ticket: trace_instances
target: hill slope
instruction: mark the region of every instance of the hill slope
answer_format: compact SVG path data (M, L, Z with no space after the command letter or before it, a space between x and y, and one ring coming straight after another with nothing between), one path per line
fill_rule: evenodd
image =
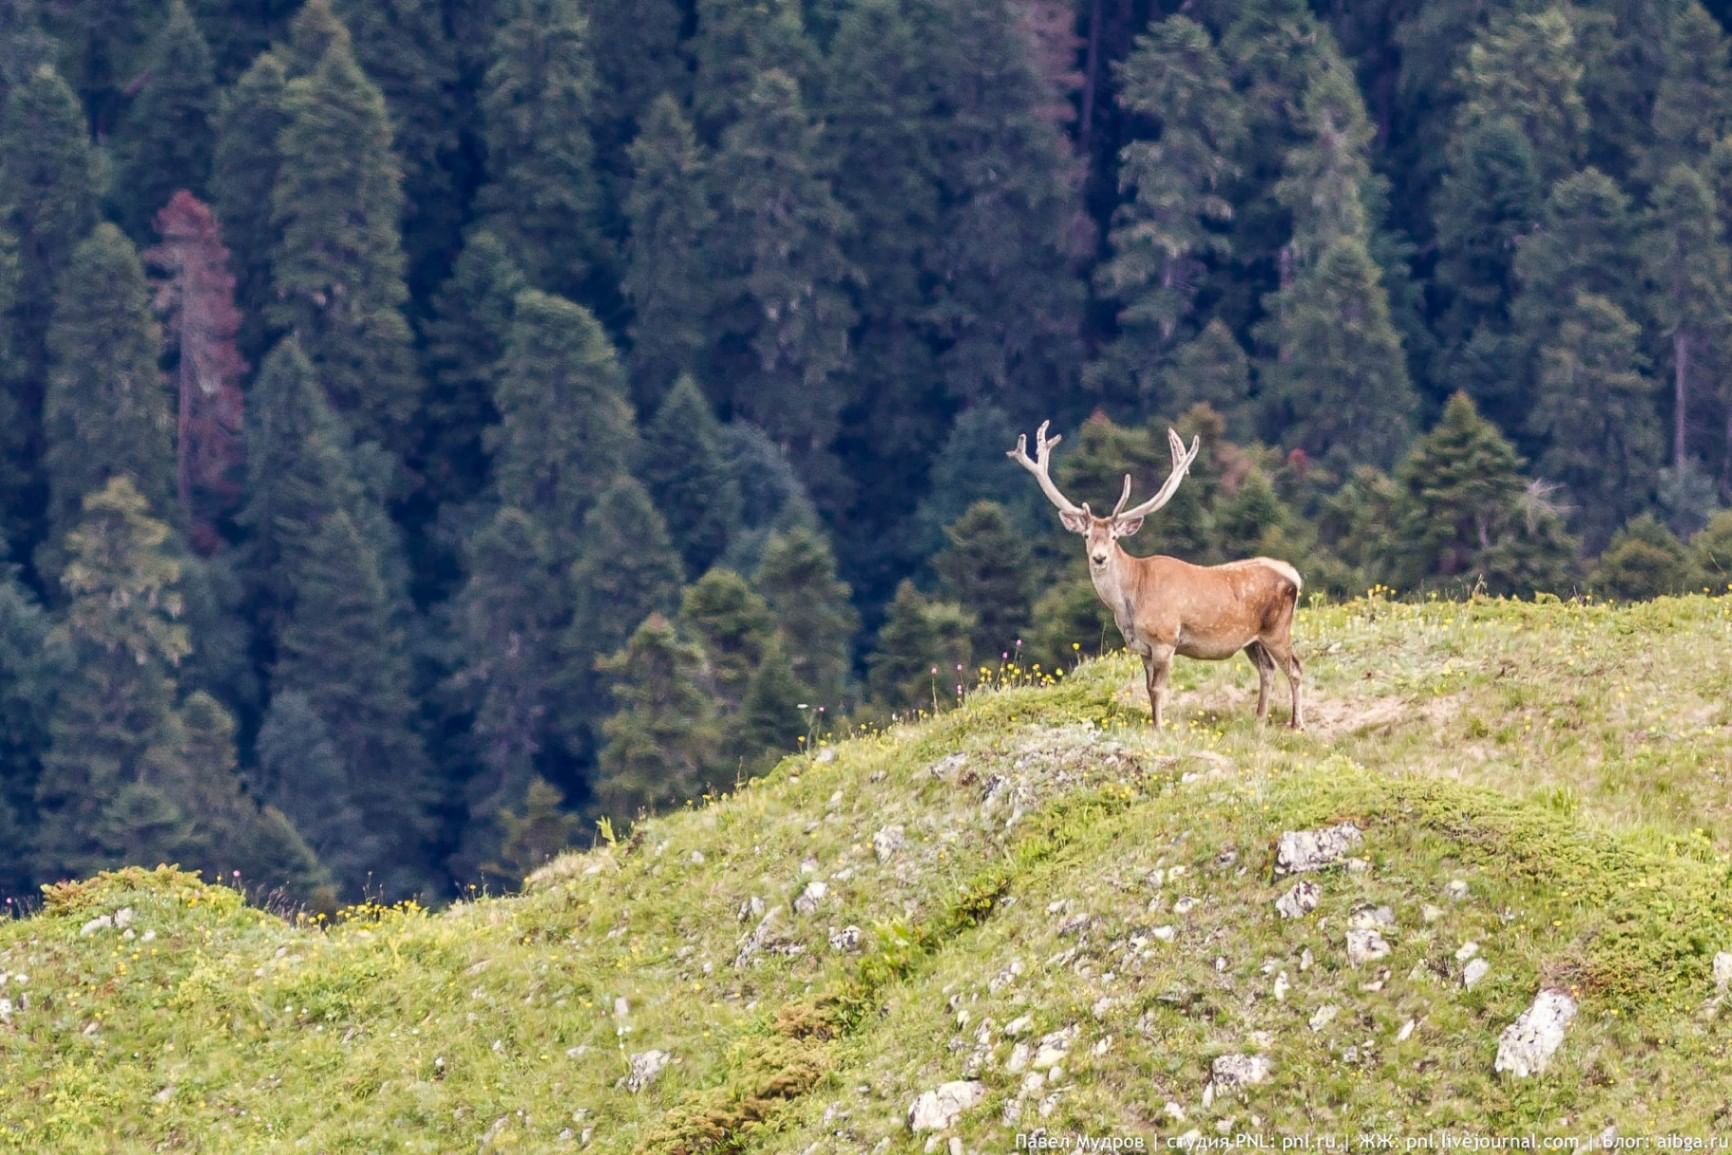
M768 779L547 867L527 894L427 912L366 910L334 927L291 926L181 873L131 870L60 888L37 917L0 926L0 1146L32 1151L843 1151L923 1149L930 1136L909 1131L910 1106L945 1083L970 1106L938 1135L970 1152L1012 1151L1018 1131L1156 1137L1470 1130L1481 1134L1724 1133L1732 1124L1732 1058L1715 985L1715 955L1732 949L1732 599L1690 598L1641 606L1361 604L1300 615L1316 729L1300 736L1252 723L1250 664L1179 664L1174 727L1152 733L1130 660L1091 663L1045 687L983 693L945 716L788 760ZM1493 1071L1501 1035L1543 988L1565 991L1578 1009L1548 1072L1523 1079ZM1275 869L1282 834L1344 825L1360 833L1332 867L1290 876ZM1275 907L1300 882L1315 883L1315 907L1286 918Z

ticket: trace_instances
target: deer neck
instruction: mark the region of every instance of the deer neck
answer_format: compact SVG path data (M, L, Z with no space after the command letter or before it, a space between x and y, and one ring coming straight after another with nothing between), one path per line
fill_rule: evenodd
M1135 601L1137 586L1134 558L1114 541L1107 565L1097 568L1090 565L1090 575L1099 598L1112 613L1117 625L1128 641L1134 640Z

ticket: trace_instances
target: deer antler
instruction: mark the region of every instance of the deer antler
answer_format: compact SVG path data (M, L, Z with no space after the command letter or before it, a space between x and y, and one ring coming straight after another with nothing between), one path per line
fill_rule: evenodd
M1126 475L1122 494L1112 516L1116 520L1142 517L1159 510L1170 501L1200 450L1200 437L1195 437L1188 451L1178 434L1169 428L1169 446L1174 465L1171 474L1160 490L1149 500L1129 510L1123 508L1131 495L1132 480L1130 474Z
M1085 513L1084 509L1069 501L1058 489L1050 476L1050 450L1062 440L1062 435L1055 435L1049 440L1046 433L1051 421L1043 421L1036 433L1036 451L1033 460L1028 456L1026 435L1019 435L1016 446L1013 450L1007 451L1007 455L1034 476L1047 497L1062 513L1080 515Z

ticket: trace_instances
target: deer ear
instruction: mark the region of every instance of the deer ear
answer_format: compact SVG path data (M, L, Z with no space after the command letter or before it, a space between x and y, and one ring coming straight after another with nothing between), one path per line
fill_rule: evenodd
M1117 519L1113 523L1112 532L1113 538L1127 537L1135 534L1142 528L1144 517L1138 517Z
M1060 511L1060 518L1064 528L1073 533L1084 534L1088 532L1090 519L1088 514L1081 512L1070 512Z

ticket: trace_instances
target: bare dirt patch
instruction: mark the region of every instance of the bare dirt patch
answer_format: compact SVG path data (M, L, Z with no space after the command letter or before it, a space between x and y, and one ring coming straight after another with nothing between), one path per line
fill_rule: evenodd
M1305 706L1307 731L1325 736L1350 734L1392 728L1421 721L1434 726L1453 718L1459 706L1453 697L1431 698L1418 704L1398 695L1372 695L1350 698L1322 697L1307 687ZM1169 718L1182 725L1192 719L1231 723L1254 716L1257 692L1254 683L1245 687L1214 687L1174 692L1168 700ZM1117 702L1127 708L1148 710L1148 699L1141 675L1128 680L1115 694ZM1289 714L1289 696L1284 682L1278 680L1270 699L1269 725L1285 725Z

